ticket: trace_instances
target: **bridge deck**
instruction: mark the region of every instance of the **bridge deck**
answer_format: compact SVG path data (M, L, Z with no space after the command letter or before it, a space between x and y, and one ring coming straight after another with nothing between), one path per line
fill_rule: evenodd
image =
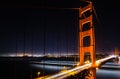
M43 79L45 78L46 79L62 79L68 77L68 76L76 74L82 71L83 70L87 69L91 67L91 63L87 64L81 66L78 66L74 68L68 70L62 71L56 74L49 76L43 77ZM96 62L97 67L100 63L104 62L113 58L114 58L116 57L112 55L112 56L107 57L96 61ZM34 78L37 79L42 79L40 77L38 78Z

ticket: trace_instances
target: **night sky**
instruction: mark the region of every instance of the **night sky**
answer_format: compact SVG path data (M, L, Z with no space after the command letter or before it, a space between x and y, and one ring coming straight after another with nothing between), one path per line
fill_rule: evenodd
M68 54L72 53L77 53L78 51L78 10L74 10L66 9L64 8L79 8L79 6L83 3L78 0L70 0L72 1L67 0L63 0L57 1L59 0L41 0L37 2L33 1L28 3L15 3L10 4L9 2L7 3L0 4L0 55L5 55L14 54L14 55L31 53L38 54L51 54L55 53L59 54L63 54L67 53ZM120 43L119 30L120 23L119 21L120 15L120 10L118 6L119 5L117 1L113 2L113 1L106 2L103 0L94 0L93 4L97 14L97 18L95 21L95 25L96 45L96 50L97 52L106 53L113 52L115 47L120 47L119 41Z

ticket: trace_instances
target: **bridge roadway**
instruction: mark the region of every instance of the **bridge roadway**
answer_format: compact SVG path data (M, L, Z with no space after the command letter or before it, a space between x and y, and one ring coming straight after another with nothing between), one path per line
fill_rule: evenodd
M47 76L40 78L42 77L36 78L34 79L62 79L66 78L71 75L77 74L83 70L90 68L91 68L91 63L88 64L86 64L81 66L77 66L73 68L68 70L64 70L58 73L53 75ZM107 57L96 61L96 69L97 67L98 66L102 63L106 61L116 57L115 55L112 55Z

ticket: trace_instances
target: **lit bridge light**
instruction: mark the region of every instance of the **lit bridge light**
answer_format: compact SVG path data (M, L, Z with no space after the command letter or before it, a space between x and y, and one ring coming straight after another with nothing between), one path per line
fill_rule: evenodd
M62 79L68 77L68 76L76 74L82 71L83 70L90 68L92 65L92 63L88 63L90 64L81 65L83 66L78 66L74 68L63 71L60 72L56 74L50 76L46 76L38 78L35 79ZM99 64L108 60L112 58L115 58L115 55L112 55L110 56L96 61L96 64Z

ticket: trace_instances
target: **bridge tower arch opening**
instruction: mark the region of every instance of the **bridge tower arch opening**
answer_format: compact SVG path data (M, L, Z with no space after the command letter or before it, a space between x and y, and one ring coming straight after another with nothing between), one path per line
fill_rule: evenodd
M94 33L93 18L93 14L92 16L93 8L92 3L90 0L87 5L83 7L80 7L79 12L79 43L80 47L79 50L80 60L79 65L83 65L84 64L84 60L85 58L84 57L86 56L84 56L86 52L89 52L91 61L92 63L92 67L95 67L96 54L95 53L95 37Z

